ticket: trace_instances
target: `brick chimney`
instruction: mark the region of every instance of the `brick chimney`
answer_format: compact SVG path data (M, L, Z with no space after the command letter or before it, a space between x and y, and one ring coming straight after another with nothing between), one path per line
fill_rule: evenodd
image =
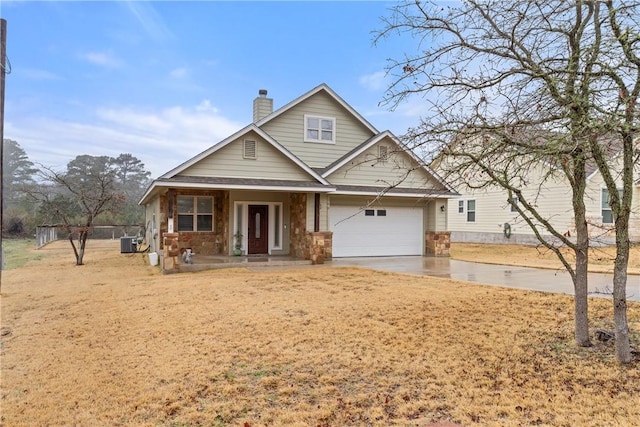
M258 97L254 99L253 104L253 123L257 122L273 112L273 99L267 97L267 89L260 89Z

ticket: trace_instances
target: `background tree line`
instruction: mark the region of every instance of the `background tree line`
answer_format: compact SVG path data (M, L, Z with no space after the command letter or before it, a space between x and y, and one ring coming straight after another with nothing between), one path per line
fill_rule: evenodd
M146 170L143 162L129 153L123 153L116 157L102 156L79 155L68 163L65 170L57 171L52 168L32 162L25 151L18 142L10 139L4 139L3 184L2 199L4 210L2 225L4 237L32 236L38 225L60 225L86 227L93 225L125 225L142 224L144 220L144 211L137 203L150 182L150 172Z

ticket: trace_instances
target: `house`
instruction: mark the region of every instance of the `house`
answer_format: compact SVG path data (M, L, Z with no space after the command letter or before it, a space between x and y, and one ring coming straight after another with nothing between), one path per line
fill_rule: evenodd
M162 256L189 248L198 254L232 256L236 250L243 255L263 254L299 257L318 263L334 257L410 255L448 255L448 234L446 230L446 202L457 193L399 141L390 131L379 131L324 83L274 111L266 90L261 90L253 103L253 122L245 127L154 180L140 201L146 211L147 239L153 250Z
M448 205L448 227L451 233L451 242L538 244L539 242L532 229L523 219L509 200L507 191L496 185L484 185L483 177L455 176L448 173L454 169L444 163L441 155L430 166L455 185L462 197ZM565 236L576 236L571 187L561 171L548 162L538 160L526 169L526 174L518 177L524 198L534 204L539 214ZM587 164L587 185L585 193L586 214L590 239L595 244L614 244L613 216L608 201L608 191L601 175L594 163ZM629 228L630 240L634 242L640 242L640 165L636 164L635 179ZM609 146L611 153L611 169L621 170L620 152L616 150L616 145L613 141ZM483 173L466 170L463 174ZM550 236L544 229L540 228L544 236ZM618 178L619 187L621 192L622 180Z

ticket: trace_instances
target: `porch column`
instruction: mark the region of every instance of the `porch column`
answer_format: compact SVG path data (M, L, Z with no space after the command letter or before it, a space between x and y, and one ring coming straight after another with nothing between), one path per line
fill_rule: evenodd
M307 235L309 243L309 257L313 265L320 264L324 264L325 259L332 259L332 232L328 231L323 232L318 232L308 233Z
M447 231L430 231L426 233L426 256L446 257L450 257L450 252L451 232Z

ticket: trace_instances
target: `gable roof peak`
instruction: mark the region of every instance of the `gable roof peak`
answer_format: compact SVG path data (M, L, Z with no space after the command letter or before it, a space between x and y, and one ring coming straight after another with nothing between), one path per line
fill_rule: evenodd
M320 92L325 92L374 134L378 134L379 131L332 89L325 83L322 83L317 86L268 115L257 121L255 124L259 127L284 113Z

